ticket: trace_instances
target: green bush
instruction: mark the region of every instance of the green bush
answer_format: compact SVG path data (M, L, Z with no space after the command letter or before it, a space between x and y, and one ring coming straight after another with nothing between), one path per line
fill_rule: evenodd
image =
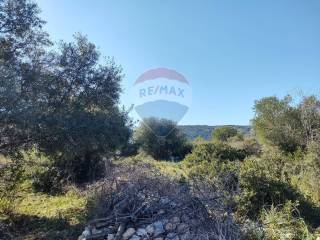
M218 159L218 160L222 161L226 160L231 161L240 160L244 160L246 156L245 151L241 149L237 149L232 147L226 143L217 141L218 142L208 142L199 144L193 149L192 153L186 156L185 161L186 163L190 165L194 165L205 162L210 162Z
M48 166L46 167L42 167L41 170L39 168L35 173L32 178L32 185L35 191L38 192L42 192L52 194L57 194L62 193L65 182L58 169L52 166Z
M309 230L307 225L304 221L299 215L298 207L298 203L292 203L291 201L287 201L281 208L272 206L269 211L264 211L262 216L262 220L265 227L265 231L267 239L270 240L288 239L289 240L314 240L315 238Z
M137 144L139 144L144 151L155 159L160 160L180 160L184 158L186 154L190 153L192 148L192 144L187 141L186 137L173 121L162 119L151 118L145 120L141 122L135 133L135 139Z
M208 143L199 144L194 148L191 154L187 155L184 161L185 164L188 169L188 173L189 177L193 179L195 178L202 181L207 182L207 184L212 184L216 186L218 191L222 190L230 193L236 191L238 187L238 181L239 160L243 160L244 156L243 152L231 147L225 143L219 142L206 142Z
M263 209L269 209L273 205L277 206L285 204L289 200L294 202L298 201L300 203L299 208L301 215L307 223L313 226L319 226L320 222L320 210L316 203L312 202L310 198L302 191L292 183L292 180L295 175L300 173L295 166L297 162L303 161L304 154L302 152L298 152L293 155L285 155L275 149L271 149L260 157L253 157L243 162L240 171L240 186L242 190L238 200L238 214L258 220Z
M222 126L224 127L219 127L215 129L214 130L212 134L212 138L213 140L224 141L229 141L227 140L238 135L240 135L240 134L236 128L229 126Z
M283 151L292 153L299 149L305 149L310 142L320 138L320 113L319 115L320 101L314 96L304 97L300 103L295 105L291 96L287 96L283 99L279 99L276 97L269 97L256 101L254 108L255 112L255 117L252 122L253 124L253 128L259 139L264 143L278 147Z

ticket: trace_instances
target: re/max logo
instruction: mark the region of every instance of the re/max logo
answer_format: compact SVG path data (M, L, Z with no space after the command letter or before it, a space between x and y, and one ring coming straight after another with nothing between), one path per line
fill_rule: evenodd
M171 87L164 85L165 86L161 86L157 85L159 86L152 86L145 88L143 88L139 89L139 94L140 98L150 96L159 94L160 95L167 95L176 96L184 98L184 89L179 88L172 86Z

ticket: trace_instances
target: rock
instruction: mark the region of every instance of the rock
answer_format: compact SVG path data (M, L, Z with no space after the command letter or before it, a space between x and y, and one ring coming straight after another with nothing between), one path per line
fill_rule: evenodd
M171 240L175 238L176 236L177 238L177 233L171 233L167 234L166 240Z
M156 221L158 222L154 222L153 225L155 230L154 231L154 237L156 237L160 235L165 232L164 227L164 222L162 221Z
M82 236L86 238L87 237L91 235L91 232L89 228L87 227L86 226L85 231L82 232Z
M158 211L158 214L164 214L165 212L165 210L161 209Z
M189 217L187 214L185 214L181 217L181 221L186 222L188 222L190 218Z
M173 231L176 227L176 224L170 223L170 222L165 225L165 230L171 232L169 231Z
M181 240L192 240L192 236L191 236L190 232L187 232L182 235L180 237Z
M138 235L134 235L128 240L141 240L141 237L137 236Z
M199 224L199 223L196 219L193 219L189 220L189 221L192 227L193 226L198 226Z
M173 217L171 220L172 223L177 223L175 224L180 223L180 218L176 216L177 217Z
M100 234L104 231L100 230L99 230L95 228L92 229L92 233L93 235L98 234Z
M114 240L115 236L114 234L108 234L107 236L107 240Z
M167 204L171 202L171 200L169 198L165 197L164 197L160 199L160 203L163 204Z
M146 227L146 232L147 230L148 235L153 235L155 230L155 227L151 224Z
M188 224L182 223L177 226L177 230L179 233L186 232L189 228L189 226L187 225Z
M137 230L135 234L139 236L147 236L147 234L148 234L146 229L142 228L141 228L137 229Z
M132 237L135 233L136 232L134 228L129 228L123 233L122 238L123 240L127 240Z

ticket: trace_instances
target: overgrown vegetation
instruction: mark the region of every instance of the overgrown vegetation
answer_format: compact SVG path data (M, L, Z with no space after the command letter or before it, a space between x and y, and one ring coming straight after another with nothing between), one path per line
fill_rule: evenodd
M163 119L159 119L152 118L143 120L135 132L135 140L146 153L159 160L182 160L186 154L190 153L192 146L188 142L185 135L178 129L176 123L169 120Z
M125 199L126 192L130 198L132 210L139 210L143 201L137 195L147 188L149 196L155 196L153 191L158 191L156 200L152 204L153 209L161 199L161 193L169 194L201 219L201 225L207 226L208 239L295 240L314 240L320 237L320 100L315 96L306 96L296 105L290 95L284 98L270 97L257 100L254 107L255 114L251 134L243 134L236 128L229 126L214 129L211 139L198 138L191 144L176 123L163 119L147 119L134 129L126 111L119 107L120 83L123 78L122 69L111 60L103 61L95 45L82 35L76 34L73 42L53 45L43 29L45 22L40 19L38 5L28 0L0 0L0 239L75 239L81 232L86 222L93 217L110 216L120 209L107 201L116 196ZM139 212L141 218L147 217L153 220L153 212L147 214ZM126 184L115 186L111 184L120 179ZM108 182L111 192L100 188ZM131 224L138 224L136 220L130 217ZM132 214L122 209L122 214ZM108 202L113 208L106 209Z

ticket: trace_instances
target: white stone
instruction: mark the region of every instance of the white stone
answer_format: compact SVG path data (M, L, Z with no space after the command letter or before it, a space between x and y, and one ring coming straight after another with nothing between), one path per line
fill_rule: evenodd
M149 235L153 235L155 230L154 226L150 224L150 226L149 224L146 228L146 230Z
M93 235L97 234L101 234L103 231L102 230L98 230L95 228L92 229L92 234L95 234Z
M180 240L178 235L175 233L170 233L170 235L169 233L165 239L166 240Z
M142 228L139 228L138 230L137 228L136 235L141 236L146 236L147 234L147 233L146 229Z
M165 232L164 228L164 224L163 221L156 221L158 222L154 222L153 225L155 230L154 231L154 237L156 237L160 235Z
M183 234L180 238L182 240L191 240L192 238L190 232L187 232Z
M88 229L86 226L85 231L82 232L82 236L87 237L91 235L91 230L90 232L89 227Z
M172 223L180 223L180 218L176 216L177 217L173 217L171 220Z
M123 240L127 240L134 235L135 231L135 229L133 228L129 228L123 233L122 238Z
M114 240L115 236L114 234L108 234L107 239L108 240Z
M141 237L137 236L138 235L134 235L128 240L141 240Z
M189 227L187 224L183 223L182 223L177 226L177 230L179 233L187 231Z
M168 231L172 231L176 228L176 224L170 223L170 222L165 225L165 230Z

